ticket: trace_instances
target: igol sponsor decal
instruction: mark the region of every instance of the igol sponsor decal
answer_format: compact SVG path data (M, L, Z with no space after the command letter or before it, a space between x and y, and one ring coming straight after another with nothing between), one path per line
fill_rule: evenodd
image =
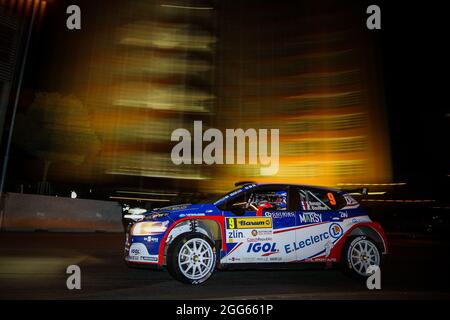
M136 248L134 248L130 250L130 253L133 255L140 255L140 250Z
M262 243L258 242L256 243L250 243L247 250L248 253L263 253L262 256L266 256L277 253L280 251L278 250L275 242L273 243L267 242L269 243Z

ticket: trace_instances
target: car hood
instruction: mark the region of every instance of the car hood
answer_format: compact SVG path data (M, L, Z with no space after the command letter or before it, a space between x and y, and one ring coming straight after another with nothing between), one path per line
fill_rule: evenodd
M212 204L181 204L159 208L149 211L144 215L150 216L154 215L156 219L160 214L168 213L168 217L174 220L190 216L198 216L215 215L221 212Z

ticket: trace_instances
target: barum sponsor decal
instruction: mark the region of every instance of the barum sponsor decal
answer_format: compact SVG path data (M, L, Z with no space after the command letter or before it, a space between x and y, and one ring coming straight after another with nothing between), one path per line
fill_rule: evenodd
M305 224L308 223L318 223L322 222L322 215L317 213L311 212L307 213L303 213L299 215L300 221L300 222Z
M261 218L228 218L227 221L227 229L243 229L264 228L272 228L272 219L267 217L263 217Z

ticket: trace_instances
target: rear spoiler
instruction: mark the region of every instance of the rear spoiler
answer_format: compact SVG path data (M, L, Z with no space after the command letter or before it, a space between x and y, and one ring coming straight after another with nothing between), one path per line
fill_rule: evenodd
M368 195L369 189L365 187L361 188L353 189L343 189L341 190L349 194L354 195Z

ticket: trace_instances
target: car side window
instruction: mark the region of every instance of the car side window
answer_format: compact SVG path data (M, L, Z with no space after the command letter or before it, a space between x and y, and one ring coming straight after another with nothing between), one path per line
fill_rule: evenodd
M267 211L280 211L287 210L287 190L283 190L279 189L280 190L262 190L254 192L251 194L248 200L248 211L257 211L258 207L267 205Z
M299 190L300 202L300 208L304 211L311 211L330 210L330 207L323 201L323 197L320 193L310 190Z
M328 190L315 190L313 191L312 191L318 198L332 210L337 210L342 207L342 197L336 193Z

